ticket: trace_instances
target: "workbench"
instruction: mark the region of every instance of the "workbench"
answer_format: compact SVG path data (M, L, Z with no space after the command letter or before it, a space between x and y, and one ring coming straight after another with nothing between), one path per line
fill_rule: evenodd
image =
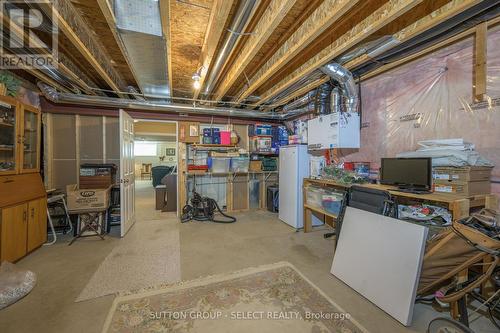
M305 178L303 181L303 197L306 198L306 186L313 185L323 187L330 187L337 190L346 191L353 185L363 186L369 188L387 191L396 199L398 203L413 202L426 202L433 203L448 209L451 213L454 221L462 218L468 216L471 208L480 207L498 207L498 197L493 194L489 194L469 196L443 193L417 194L398 191L396 186L377 184L344 184L333 180ZM325 217L325 223L333 227L336 216L325 211L320 208L312 206L307 204L304 198L303 214L304 212L304 232L309 232L312 228L312 213L320 214Z

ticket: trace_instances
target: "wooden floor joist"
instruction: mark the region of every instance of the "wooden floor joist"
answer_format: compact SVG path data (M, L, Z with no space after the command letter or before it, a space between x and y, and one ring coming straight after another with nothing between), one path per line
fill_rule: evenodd
M325 0L302 24L284 43L277 51L257 72L250 80L248 88L247 86L236 95L240 97L235 101L240 102L246 98L281 68L307 47L311 42L319 36L335 22L360 1L356 0Z
M173 95L172 90L173 92L172 84L173 86L172 79L172 63L171 48L172 50L171 41L171 31L170 26L171 22L170 17L170 1L160 1L160 11L162 28L162 32L166 42L167 64L167 70L168 82L170 93L170 95ZM108 1L106 0L98 0L101 1ZM129 65L132 70L133 67Z
M112 8L111 8L108 0L97 0L97 3L105 19L108 24L110 30L124 58L127 63L130 70L134 78L135 82L138 82L137 76L133 67L130 63L129 59L126 55L126 50L125 46L123 42L119 36L116 26L116 19L113 12Z
M122 91L125 87L124 82L120 75L113 67L110 60L101 49L103 48L94 41L93 42L95 50L99 49L99 57L92 52L82 41L78 34L61 13L60 10L64 7L56 8L52 2L45 0L44 6L49 9L54 18L56 19L60 30L70 41L73 45L92 66L110 87L112 89L116 92ZM71 6L71 4L69 3L62 2L57 4L66 6L64 10L69 10L71 8L72 19L78 19L73 15L78 15ZM82 31L87 31L88 28L84 23L81 23ZM87 32L88 38L89 41L91 38L91 33Z
M215 100L221 100L240 75L242 75L246 67L261 48L278 25L295 3L297 0L272 0L250 36L245 44L238 57L219 86L215 95Z
M454 16L480 2L480 0L453 0L433 12L410 25L392 36L402 42L407 41L412 38L440 23ZM362 76L362 81L417 58L432 51L461 39L475 31L471 29L447 39L431 47L421 51L404 59L399 60L393 63L382 66ZM369 60L365 55L351 60L346 66L346 68L351 69L359 65L363 62Z
M371 14L358 24L306 62L301 66L281 80L277 85L267 91L254 106L257 106L269 100L318 68L326 64L333 59L362 41L367 37L413 8L424 0L409 1L411 0L394 0L386 3Z
M216 54L218 44L220 39L224 34L224 28L234 2L234 0L215 0L212 6L209 22L201 52L199 67L201 68L200 79L200 86L203 87L205 79L213 59ZM194 91L193 99L197 99L200 91L199 89Z
M443 6L409 25L397 33L392 36L402 42L404 42L471 7L479 3L481 0L452 0ZM289 86L305 75L306 75L316 68L321 66L328 62L326 54L330 55L329 60L340 54L339 49L345 49L345 44L350 43L347 39L344 44L338 42L346 39L344 35L297 70L282 81L278 86L267 93L256 105L260 104L271 98ZM348 69L352 69L369 59L366 55L362 55L348 62L345 66ZM401 4L396 8L402 8L408 10L404 5L404 1L397 1ZM374 21L371 26L378 25ZM365 21L371 18L369 16ZM363 37L359 36L361 41ZM373 15L377 14L377 10ZM353 35L358 37L358 34Z

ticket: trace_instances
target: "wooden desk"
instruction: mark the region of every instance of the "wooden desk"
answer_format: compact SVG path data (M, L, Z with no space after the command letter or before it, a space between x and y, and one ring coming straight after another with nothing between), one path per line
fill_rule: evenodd
M439 193L423 194L416 194L397 191L397 188L393 186L377 184L353 184L370 188L388 191L391 195L397 198L399 202L411 201L428 202L435 203L448 209L452 214L453 220L457 220L469 215L470 208L479 207L498 207L498 197L493 194L469 196ZM304 232L309 232L312 228L312 222L311 215L313 211L323 215L331 219L337 218L329 214L324 214L325 212L318 208L307 205L306 200L306 192L305 188L309 185L313 185L323 187L332 187L341 190L348 190L351 185L339 183L333 180L304 178L303 182L304 214ZM334 223L326 223L332 226Z

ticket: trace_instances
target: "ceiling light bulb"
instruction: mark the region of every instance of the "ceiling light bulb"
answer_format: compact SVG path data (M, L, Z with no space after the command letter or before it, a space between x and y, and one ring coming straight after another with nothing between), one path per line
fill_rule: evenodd
M199 80L195 80L193 83L194 88L196 89L200 89L201 85Z

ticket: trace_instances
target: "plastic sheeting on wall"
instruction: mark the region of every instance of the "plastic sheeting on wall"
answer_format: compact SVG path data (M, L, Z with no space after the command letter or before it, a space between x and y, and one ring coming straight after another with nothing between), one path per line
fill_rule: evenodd
M488 81L486 102L473 104L472 97L473 39L472 37L436 51L422 58L362 82L362 99L363 113L361 137L361 148L356 151L340 150L345 161L362 161L371 162L374 167L379 167L381 157L394 157L397 153L418 149L417 141L436 139L461 138L476 145L476 150L485 158L493 162L496 166L493 171L493 181L500 181L500 48L493 47L500 44L500 28L495 28L488 32ZM500 193L500 186L494 183L494 191Z

